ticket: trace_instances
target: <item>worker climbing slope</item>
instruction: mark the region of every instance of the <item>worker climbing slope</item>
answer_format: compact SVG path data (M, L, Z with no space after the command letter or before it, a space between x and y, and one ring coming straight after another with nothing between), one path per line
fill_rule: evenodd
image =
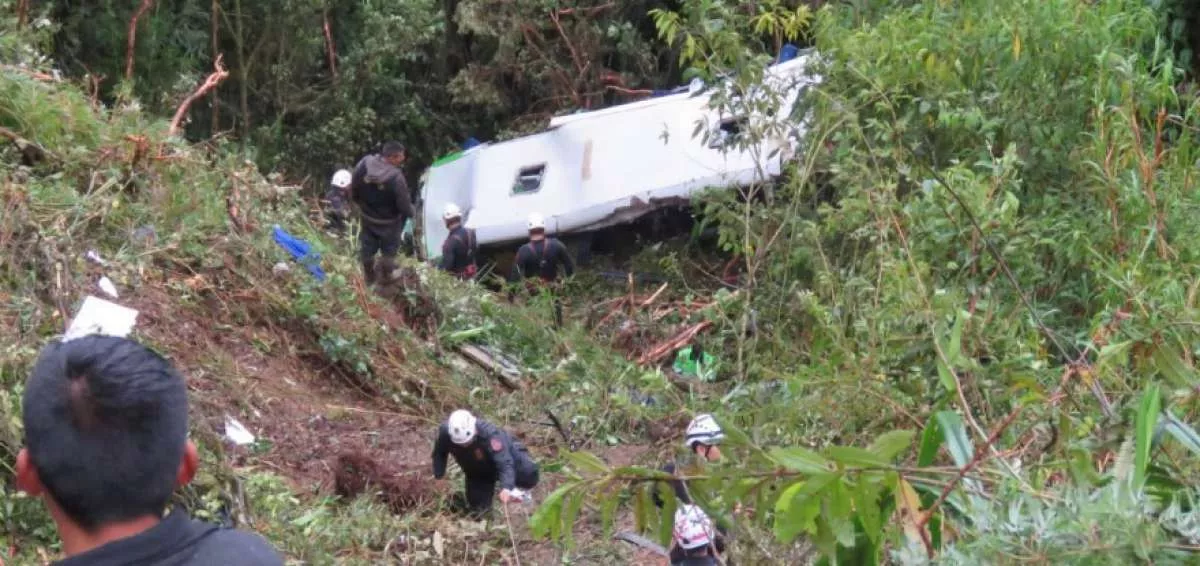
M334 173L324 199L324 203L328 222L326 227L338 235L343 234L346 228L347 214L346 208L349 189L352 182L352 172L346 169L341 169Z
M704 413L696 416L689 424L685 433L685 445L688 451L687 455L677 461L666 464L662 470L673 475L680 473L687 475L701 473L706 465L720 460L722 456L719 445L725 436L722 429L711 414ZM680 508L694 504L693 487L683 480L671 480L671 485ZM716 552L725 552L727 525L718 525L713 537L711 549ZM662 507L664 503L655 492L654 501L657 506ZM677 549L672 549L672 561L681 556ZM732 563L727 560L726 564Z
M475 231L463 227L462 210L455 203L447 203L443 215L443 220L449 232L443 244L440 268L464 280L473 279L477 272L476 256L478 248Z
M672 537L672 546L669 552L671 566L714 566L718 564L719 552L714 548L717 537L712 521L702 509L695 505L685 504L675 511Z
M446 422L439 426L432 454L433 473L436 480L445 477L448 456L452 455L465 475L464 498L457 501L455 506L476 518L482 518L491 510L497 482L501 488L499 495L502 502L506 503L520 499L524 490L532 489L539 482L539 469L522 443L514 439L505 431L486 421L477 418L468 411L459 409L453 412Z
M388 277L396 269L395 260L400 248L403 229L408 219L414 216L408 186L401 168L406 159L406 149L401 143L392 141L384 144L380 153L366 156L357 165L352 176L351 189L351 199L359 209L362 225L359 238L360 258L366 282L372 285L376 280L376 255L382 255L379 270Z

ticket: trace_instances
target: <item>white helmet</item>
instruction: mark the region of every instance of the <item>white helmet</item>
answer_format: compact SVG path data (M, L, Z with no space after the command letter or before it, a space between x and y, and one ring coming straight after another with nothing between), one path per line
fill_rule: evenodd
M685 445L690 448L696 443L702 443L710 445L718 444L724 437L723 431L711 414L704 413L697 416L691 421L687 428L686 432Z
M469 411L460 409L453 412L448 419L448 428L450 436L452 442L459 445L467 445L473 440L476 434L476 418Z
M690 550L706 546L712 543L714 531L713 523L704 511L694 504L685 504L675 511L673 537L683 549Z
M444 222L456 218L462 218L462 212L459 206L454 203L447 203L444 208L443 217Z
M331 184L339 188L346 188L352 183L352 174L349 170L341 169L334 174L331 181Z
M538 229L545 230L545 218L540 214L535 212L528 215L527 226L528 230L532 231Z

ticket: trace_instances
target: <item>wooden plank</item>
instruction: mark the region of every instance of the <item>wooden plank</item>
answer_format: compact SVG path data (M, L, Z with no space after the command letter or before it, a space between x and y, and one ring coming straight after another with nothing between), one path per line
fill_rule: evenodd
M669 556L669 552L663 547L655 542L637 534L626 531L615 533L613 539L626 542L654 552L664 557Z
M456 346L455 350L469 360L487 371L495 377L507 388L514 390L522 389L521 373L520 369L500 356L496 355L482 347L471 344L464 344Z

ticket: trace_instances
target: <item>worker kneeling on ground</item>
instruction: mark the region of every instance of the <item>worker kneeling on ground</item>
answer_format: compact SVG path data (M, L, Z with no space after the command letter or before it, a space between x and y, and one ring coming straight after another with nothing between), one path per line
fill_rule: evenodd
M455 203L447 203L443 215L443 219L449 232L443 244L440 268L464 280L473 279L477 272L476 253L478 248L475 231L467 229L463 225L461 209Z
M670 565L675 566L717 566L719 554L715 547L717 536L712 521L702 509L695 505L685 504L676 510L674 518L673 541L670 551Z
M525 446L513 438L505 431L486 421L478 419L469 412L461 409L453 412L446 423L440 425L432 456L434 477L439 480L445 476L448 455L452 455L465 475L465 506L463 500L456 501L456 507L480 519L491 509L497 481L501 489L499 496L504 503L521 499L521 490L531 490L539 481L538 465L531 459Z

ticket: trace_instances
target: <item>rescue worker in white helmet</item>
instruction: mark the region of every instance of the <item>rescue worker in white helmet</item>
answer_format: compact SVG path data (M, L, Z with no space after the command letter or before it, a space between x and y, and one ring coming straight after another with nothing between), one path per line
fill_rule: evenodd
M712 521L702 509L693 504L683 504L675 511L672 544L669 552L671 566L717 566L719 554L714 548L717 537Z
M512 271L509 278L510 282L524 281L528 292L535 294L540 287L547 286L554 292L559 275L559 266L568 277L574 274L574 264L565 245L561 241L546 234L546 224L543 216L536 212L529 215L527 225L530 241L519 248L514 261ZM563 320L561 299L555 293L554 302L554 314L556 327L562 327ZM508 299L512 300L511 291Z
M446 203L442 217L449 232L442 246L442 254L439 268L465 280L473 279L478 271L476 260L476 256L478 248L475 230L467 229L463 224L463 215L459 206L454 203Z
M687 426L684 445L688 448L688 454L677 462L668 462L661 470L674 476L679 470L689 474L694 472L699 473L705 464L720 460L722 456L719 445L725 436L720 426L711 414L705 413L696 416ZM670 483L679 506L690 505L694 503L690 489L693 487L683 480L671 480ZM717 529L713 537L713 548L718 552L725 553L725 535L728 525L717 525ZM660 508L664 503L655 490L654 501ZM728 559L725 564L732 564Z
M352 180L352 172L346 169L339 169L332 177L323 201L326 210L327 222L327 228L340 235L345 231L347 218L346 203L349 196L349 190Z
M522 443L491 423L477 418L468 411L460 409L453 412L445 423L440 425L432 452L433 475L438 480L445 476L448 456L452 455L464 473L465 485L463 496L454 506L476 518L483 518L492 508L497 482L501 489L499 496L503 503L518 499L517 489L530 490L539 482L539 469Z
M574 264L565 245L561 241L546 234L546 225L544 217L538 213L531 213L526 221L530 240L518 249L509 281L516 281L536 277L547 284L558 280L560 265L567 277L574 274Z

